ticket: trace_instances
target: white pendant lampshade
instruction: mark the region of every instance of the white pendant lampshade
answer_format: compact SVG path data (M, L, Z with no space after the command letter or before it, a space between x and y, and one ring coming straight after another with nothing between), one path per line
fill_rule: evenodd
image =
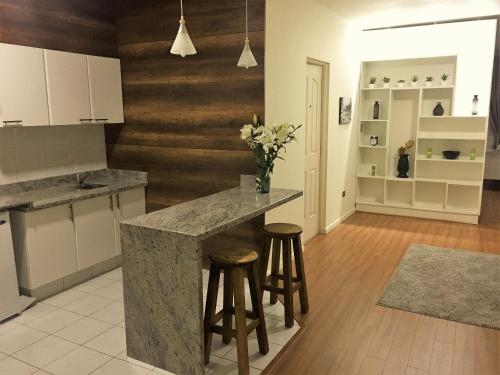
M183 14L183 5L182 0L180 0L181 8L181 17L179 22L180 24L178 32L171 49L170 53L184 57L187 55L193 55L197 53L197 52L190 38L185 24L185 20Z
M244 48L241 55L237 65L239 67L243 67L247 69L251 67L254 67L258 65L258 64L251 50L249 41L248 36L248 0L246 0L246 37L245 41Z

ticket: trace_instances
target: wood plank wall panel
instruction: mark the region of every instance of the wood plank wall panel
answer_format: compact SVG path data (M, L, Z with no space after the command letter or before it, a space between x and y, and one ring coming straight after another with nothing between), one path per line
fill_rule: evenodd
M0 42L86 54L113 57L117 57L116 11L115 0L0 0Z
M255 162L247 147L239 138L239 127L255 113L264 116L264 46L265 0L249 0L249 27L252 48L259 63L257 68L247 70L235 67L244 43L245 0L185 0L185 16L189 33L199 54L182 59L169 53L179 25L180 8L178 0L120 0L117 5L118 49L122 64L125 117L125 125L106 125L106 138L109 166L114 168L133 169L149 172L150 183L146 197L148 212L167 207L239 185L239 174L254 174Z

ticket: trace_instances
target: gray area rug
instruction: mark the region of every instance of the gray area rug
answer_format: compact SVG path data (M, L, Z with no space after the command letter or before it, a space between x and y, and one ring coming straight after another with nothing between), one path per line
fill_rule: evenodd
M427 315L454 321L486 327L500 329L500 255L434 247L420 244L412 244L408 249L390 280L378 304L384 306Z

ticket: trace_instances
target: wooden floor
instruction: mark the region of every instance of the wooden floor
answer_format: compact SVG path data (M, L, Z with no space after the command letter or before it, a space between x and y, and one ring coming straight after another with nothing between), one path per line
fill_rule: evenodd
M292 375L323 374L470 375L500 375L500 331L486 329L378 306L376 304L391 275L410 244L417 243L495 253L500 253L500 191L485 191L483 198L484 211L479 226L363 213L356 213L328 234L316 237L306 245L305 260L310 302L310 313L301 316L296 302L296 316L304 326L303 334L268 368L267 373Z

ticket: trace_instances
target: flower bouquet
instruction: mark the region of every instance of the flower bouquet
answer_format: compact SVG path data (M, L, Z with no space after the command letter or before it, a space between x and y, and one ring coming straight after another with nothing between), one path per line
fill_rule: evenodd
M287 123L276 125L267 125L261 124L257 115L253 115L253 123L244 125L240 130L240 138L246 142L250 147L256 158L257 163L256 180L256 188L259 193L268 193L270 188L270 178L274 167L274 163L277 158L284 160L280 155L281 151L286 151L286 145L296 140L295 131L299 129L301 125L297 126Z

